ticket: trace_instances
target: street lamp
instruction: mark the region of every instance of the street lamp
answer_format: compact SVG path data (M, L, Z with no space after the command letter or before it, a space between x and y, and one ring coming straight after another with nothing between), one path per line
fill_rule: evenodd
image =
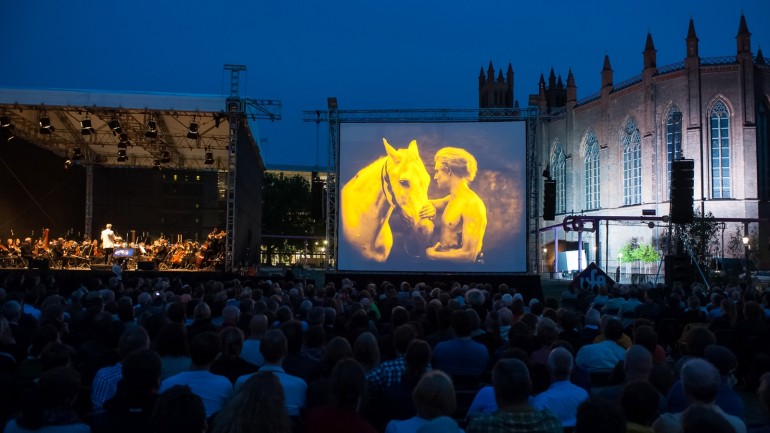
M744 269L746 276L747 279L751 278L750 277L748 264L749 248L750 248L749 243L749 237L747 236L743 236L742 240L744 247Z

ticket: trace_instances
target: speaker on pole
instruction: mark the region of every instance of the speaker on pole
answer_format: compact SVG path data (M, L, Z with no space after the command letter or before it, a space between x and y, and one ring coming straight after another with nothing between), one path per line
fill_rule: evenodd
M672 160L671 177L670 210L671 222L677 224L688 224L693 222L693 206L694 184L694 161L689 159Z
M543 214L543 219L551 221L555 219L556 195L556 182L553 180L544 180L544 191Z

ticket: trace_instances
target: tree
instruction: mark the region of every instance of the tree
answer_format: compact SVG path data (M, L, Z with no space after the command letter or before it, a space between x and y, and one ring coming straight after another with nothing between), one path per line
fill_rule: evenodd
M262 191L262 233L266 235L309 236L323 236L325 228L324 221L311 218L311 186L309 181L300 175L288 177L281 174L265 172ZM278 252L294 251L303 250L305 243L304 239L296 239L264 238L263 244L267 254Z
M691 252L699 267L703 270L709 269L712 260L719 248L719 239L718 235L720 226L718 222L710 211L703 213L698 209L694 209L694 219L692 223L682 225L681 236L686 251Z

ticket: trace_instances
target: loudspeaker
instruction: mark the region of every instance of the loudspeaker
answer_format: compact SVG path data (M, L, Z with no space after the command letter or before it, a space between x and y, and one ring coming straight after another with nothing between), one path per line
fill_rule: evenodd
M694 280L693 275L694 270L691 264L690 257L686 256L665 256L665 276L664 278L666 287L671 288L675 282L681 283L682 287L686 290L691 286Z
M46 270L48 270L50 266L49 265L49 260L47 259L31 259L29 262L29 269Z
M694 161L690 159L672 160L671 177L670 212L671 222L677 224L688 224L693 222L693 205L694 183Z
M556 182L553 180L544 180L544 191L543 214L543 219L551 221L555 219L556 195Z
M155 270L155 263L152 261L141 261L137 262L137 270L147 271L151 271Z

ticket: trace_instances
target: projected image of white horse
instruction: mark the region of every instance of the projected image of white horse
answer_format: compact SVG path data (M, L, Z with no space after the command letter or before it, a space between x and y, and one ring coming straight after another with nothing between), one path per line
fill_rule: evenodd
M429 205L428 198L428 189L431 179L420 156L416 141L412 140L407 149L395 149L383 138L386 154L362 169L342 187L340 205L341 227L346 241L365 259L377 262L385 262L389 256L394 243L394 237L389 221L395 210L401 216L414 235L424 240L429 240L434 228L432 220L420 218L420 210Z

